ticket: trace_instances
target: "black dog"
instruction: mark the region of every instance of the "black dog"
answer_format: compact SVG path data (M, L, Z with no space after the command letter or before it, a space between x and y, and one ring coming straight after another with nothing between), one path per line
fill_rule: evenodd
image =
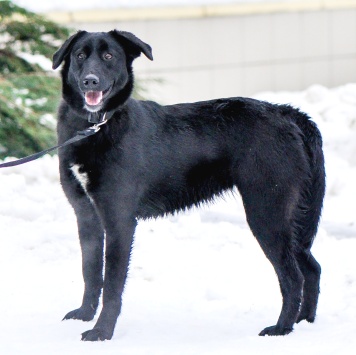
M103 287L103 309L93 329L83 333L82 339L93 341L111 339L119 313L137 219L163 216L209 200L236 186L242 197L249 226L277 273L283 298L283 307L276 325L264 329L259 335L285 335L292 331L294 323L303 320L314 322L319 292L320 267L310 251L318 226L325 189L325 178L321 136L316 126L307 115L287 105L277 105L246 98L233 98L167 106L148 101L136 101L130 97L133 87L132 61L143 53L152 61L151 47L130 33L115 30L107 33L90 33L80 31L68 39L54 55L53 68L57 68L62 62L63 100L59 108L58 133L60 143L74 136L77 132L103 120L104 112L108 121L97 134L61 150L59 154L61 182L65 193L76 213L81 247L85 288L81 307L67 314L64 319L92 320L97 309L100 295ZM106 239L105 262L105 276L103 280L103 256L104 234Z

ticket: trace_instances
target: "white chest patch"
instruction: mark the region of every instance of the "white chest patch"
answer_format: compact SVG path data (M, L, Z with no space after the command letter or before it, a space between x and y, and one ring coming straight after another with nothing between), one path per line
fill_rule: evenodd
M73 174L82 187L88 196L88 193L87 188L89 180L88 175L86 172L81 172L81 166L76 164L70 167Z

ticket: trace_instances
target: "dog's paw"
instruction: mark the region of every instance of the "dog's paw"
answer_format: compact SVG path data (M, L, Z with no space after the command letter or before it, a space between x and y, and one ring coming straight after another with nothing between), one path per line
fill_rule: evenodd
M109 334L104 331L100 328L95 328L93 329L82 333L82 341L100 341L109 340L112 338L112 334Z
M277 336L286 335L292 332L293 330L293 328L282 328L275 325L276 326L271 326L266 328L259 333L259 336L263 336L267 335L272 336Z
M84 309L81 307L66 314L63 320L67 320L72 319L86 321L90 321L94 318L95 312L93 309Z
M301 312L297 319L296 323L298 323L304 320L305 320L310 323L313 323L315 320L315 314L309 315L311 314L304 312L306 313L302 312Z

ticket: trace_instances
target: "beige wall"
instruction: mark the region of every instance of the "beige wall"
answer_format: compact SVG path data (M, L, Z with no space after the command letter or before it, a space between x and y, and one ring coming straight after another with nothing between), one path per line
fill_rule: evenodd
M316 83L331 87L350 82L356 82L356 1L348 1L345 6L331 8L323 7L310 9L306 6L293 9L281 7L265 11L234 11L222 13L189 16L189 11L184 15L140 18L121 18L119 9L116 21L113 11L108 21L101 17L99 22L95 22L95 13L90 23L85 21L88 17L82 16L79 20L72 16L69 25L77 29L83 29L91 31L104 31L116 28L132 32L152 46L154 57L153 63L144 57L137 59L135 66L136 77L142 80L149 80L145 84L148 89L150 97L164 103L192 101L231 96L249 96L261 91L270 90L301 90ZM157 83L151 79L158 79L163 82Z

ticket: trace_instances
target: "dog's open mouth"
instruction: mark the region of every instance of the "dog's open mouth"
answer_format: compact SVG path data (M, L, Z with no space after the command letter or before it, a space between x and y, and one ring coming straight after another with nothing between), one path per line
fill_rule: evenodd
M97 106L102 104L104 98L110 93L111 89L111 86L110 88L104 91L89 91L85 92L84 97L85 97L85 101L88 106Z
M85 93L85 98L86 104L91 106L95 106L99 105L102 101L103 96L103 92L101 91L89 91Z

